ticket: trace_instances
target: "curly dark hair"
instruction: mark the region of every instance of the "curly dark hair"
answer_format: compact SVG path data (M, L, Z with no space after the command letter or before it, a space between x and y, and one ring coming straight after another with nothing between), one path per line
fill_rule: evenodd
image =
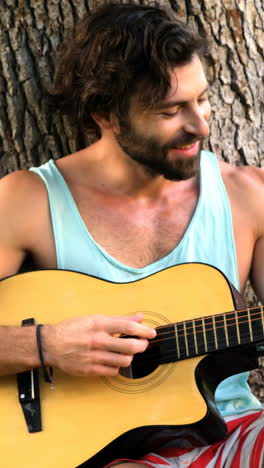
M73 125L83 129L95 129L97 137L100 137L100 129L90 114L95 112L105 115L111 112L115 114L118 119L123 120L127 115L131 96L137 96L139 105L145 108L151 108L166 96L170 86L169 70L172 66L188 64L196 53L201 59L207 56L208 46L206 38L198 35L190 26L176 19L170 10L155 6L149 6L127 3L119 4L112 3L104 5L91 14L87 13L77 25L71 39L64 44L55 72L54 87L49 93L53 107L68 116Z

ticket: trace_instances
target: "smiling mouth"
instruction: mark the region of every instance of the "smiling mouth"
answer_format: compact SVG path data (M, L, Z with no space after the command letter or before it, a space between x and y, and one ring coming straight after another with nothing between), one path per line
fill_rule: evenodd
M179 155L180 154L188 156L194 156L199 150L199 141L197 141L193 143L188 145L176 146L170 149L173 151L177 154Z
M193 147L196 143L196 142L189 145L176 146L173 148L180 149L189 149Z

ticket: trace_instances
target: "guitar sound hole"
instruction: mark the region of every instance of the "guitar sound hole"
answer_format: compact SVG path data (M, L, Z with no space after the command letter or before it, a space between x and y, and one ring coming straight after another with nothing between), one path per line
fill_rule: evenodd
M123 376L130 379L136 379L141 378L147 376L156 370L160 363L158 359L150 358L148 350L142 353L135 354L132 363L129 367L124 368L120 368L119 373Z
M124 368L120 368L119 373L123 376L130 379L136 379L144 377L152 373L158 366L158 365L152 363L152 365L147 368L142 367L136 367L131 365L128 367Z

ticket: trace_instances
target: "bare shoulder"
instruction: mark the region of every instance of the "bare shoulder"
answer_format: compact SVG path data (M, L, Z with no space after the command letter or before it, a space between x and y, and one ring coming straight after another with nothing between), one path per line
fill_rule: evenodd
M260 168L252 166L234 166L221 161L220 160L220 165L222 176L232 203L240 208L238 209L245 211L248 217L251 217L257 224L257 228L260 233L264 233L264 212L263 208L264 204L264 168Z
M47 204L47 196L45 187L39 176L29 171L17 171L4 177L0 181L0 219L5 221L5 228L2 229L2 235L4 234L3 229L11 238L13 232L16 236L25 233L25 236L29 231L29 229L40 215Z
M0 181L0 206L3 210L8 204L8 209L10 210L18 208L22 205L26 208L27 204L33 205L32 204L33 199L35 204L39 202L37 201L45 196L45 189L44 185L39 176L32 172L24 170L20 170L12 173L4 177Z
M0 181L0 189L3 190L10 188L14 185L13 184L17 185L18 183L18 188L27 186L29 187L37 184L38 185L39 178L34 172L27 170L18 170L16 171L11 173L3 177Z
M232 182L238 186L249 185L249 189L255 189L259 190L263 189L264 185L264 168L260 168L253 166L235 166L227 163L223 161L219 160L219 163L224 180L230 183Z
M18 171L4 177L0 181L0 223L1 227L0 232L0 278L15 274L19 269L27 253L29 252L33 253L34 247L44 237L43 233L46 220L46 226L49 212L48 205L48 201L45 187L40 178L34 173L27 171Z

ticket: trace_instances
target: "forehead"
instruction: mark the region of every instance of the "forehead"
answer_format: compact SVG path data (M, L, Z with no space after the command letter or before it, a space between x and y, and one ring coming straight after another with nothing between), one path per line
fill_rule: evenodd
M170 87L166 96L162 101L155 105L155 109L162 109L166 104L170 104L172 106L175 101L186 102L198 97L205 90L208 85L208 81L207 81L204 68L202 63L198 56L194 56L191 62L184 65L172 67L169 71L170 81ZM142 108L138 100L138 96L134 95L130 101L130 109L129 114L139 113L147 114L153 110L148 108Z
M181 66L177 66L171 69L169 73L170 75L170 88L165 98L162 103L167 103L176 100L182 100L187 101L193 99L201 94L208 84L206 77L204 68L201 61L198 56L194 56L191 62Z
M139 119L147 117L153 113L159 112L164 109L177 106L177 103L186 103L198 98L201 94L205 92L208 86L208 82L205 73L204 67L199 57L195 55L192 60L192 61L184 65L174 67L169 70L170 82L170 87L167 94L164 99L151 108L142 106L140 103L137 95L132 96L129 103L128 116L131 118L135 117Z

